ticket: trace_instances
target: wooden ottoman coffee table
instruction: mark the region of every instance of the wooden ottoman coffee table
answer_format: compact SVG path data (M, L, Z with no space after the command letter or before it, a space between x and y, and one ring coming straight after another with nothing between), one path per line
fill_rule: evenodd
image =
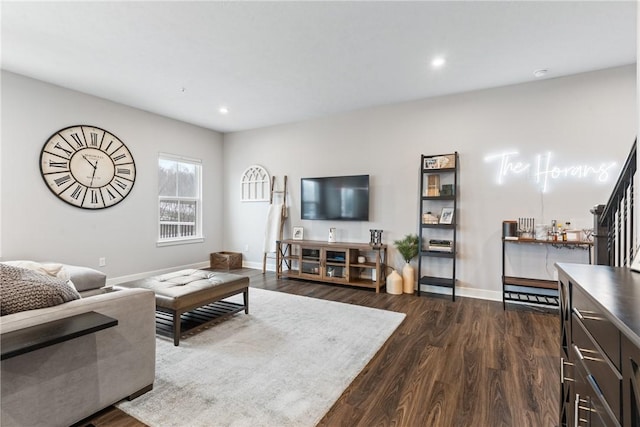
M117 287L150 289L154 291L156 303L156 329L157 333L173 335L174 346L178 346L181 335L193 330L221 320L243 310L247 315L249 311L249 278L241 275L192 269L189 269L119 284ZM222 300L238 293L243 294L244 305Z

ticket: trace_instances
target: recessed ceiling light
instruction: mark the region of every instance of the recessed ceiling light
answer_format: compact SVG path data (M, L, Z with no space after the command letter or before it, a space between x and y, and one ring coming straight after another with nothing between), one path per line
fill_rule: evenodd
M538 69L533 72L534 77L539 78L539 77L543 77L548 71L547 69Z
M219 111L220 114L224 114L223 115L228 113L229 112L227 107L223 106L224 107L220 107L218 111Z
M432 67L434 68L438 68L442 67L445 63L446 62L444 58L442 57L435 57L431 62Z

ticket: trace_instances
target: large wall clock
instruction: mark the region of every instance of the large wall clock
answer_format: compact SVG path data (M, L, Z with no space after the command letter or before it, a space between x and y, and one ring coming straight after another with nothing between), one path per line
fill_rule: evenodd
M134 185L136 172L134 160L128 148L119 138L109 132L94 126L77 125L59 130L48 138L42 149L40 157L40 168L42 176L48 187L58 198L74 206L86 209L100 209L110 207L122 201L130 192Z

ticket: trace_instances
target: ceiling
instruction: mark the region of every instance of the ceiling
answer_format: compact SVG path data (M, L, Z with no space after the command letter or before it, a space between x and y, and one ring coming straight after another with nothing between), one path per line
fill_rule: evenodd
M536 80L534 69L549 69L542 79L636 63L636 1L498 2L463 1L383 2L189 2L121 1L99 2L11 2L1 1L2 69L222 132L239 131L314 118L363 108ZM447 63L437 70L430 66L433 57L443 56ZM222 105L230 110L226 115L218 111Z

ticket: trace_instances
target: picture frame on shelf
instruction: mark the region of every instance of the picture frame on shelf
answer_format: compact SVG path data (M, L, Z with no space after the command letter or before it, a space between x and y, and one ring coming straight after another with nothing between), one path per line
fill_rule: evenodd
M445 155L437 157L438 161L438 167L442 169L449 168L455 168L456 166L456 159L455 154L447 154L449 155Z
M444 207L442 209L439 221L439 224L452 224L453 222L454 212L454 208L452 207Z
M304 230L304 228L299 226L294 226L292 232L292 240L303 240Z
M429 158L424 158L424 162L423 167L425 169L439 169L439 162L437 157L433 157Z

